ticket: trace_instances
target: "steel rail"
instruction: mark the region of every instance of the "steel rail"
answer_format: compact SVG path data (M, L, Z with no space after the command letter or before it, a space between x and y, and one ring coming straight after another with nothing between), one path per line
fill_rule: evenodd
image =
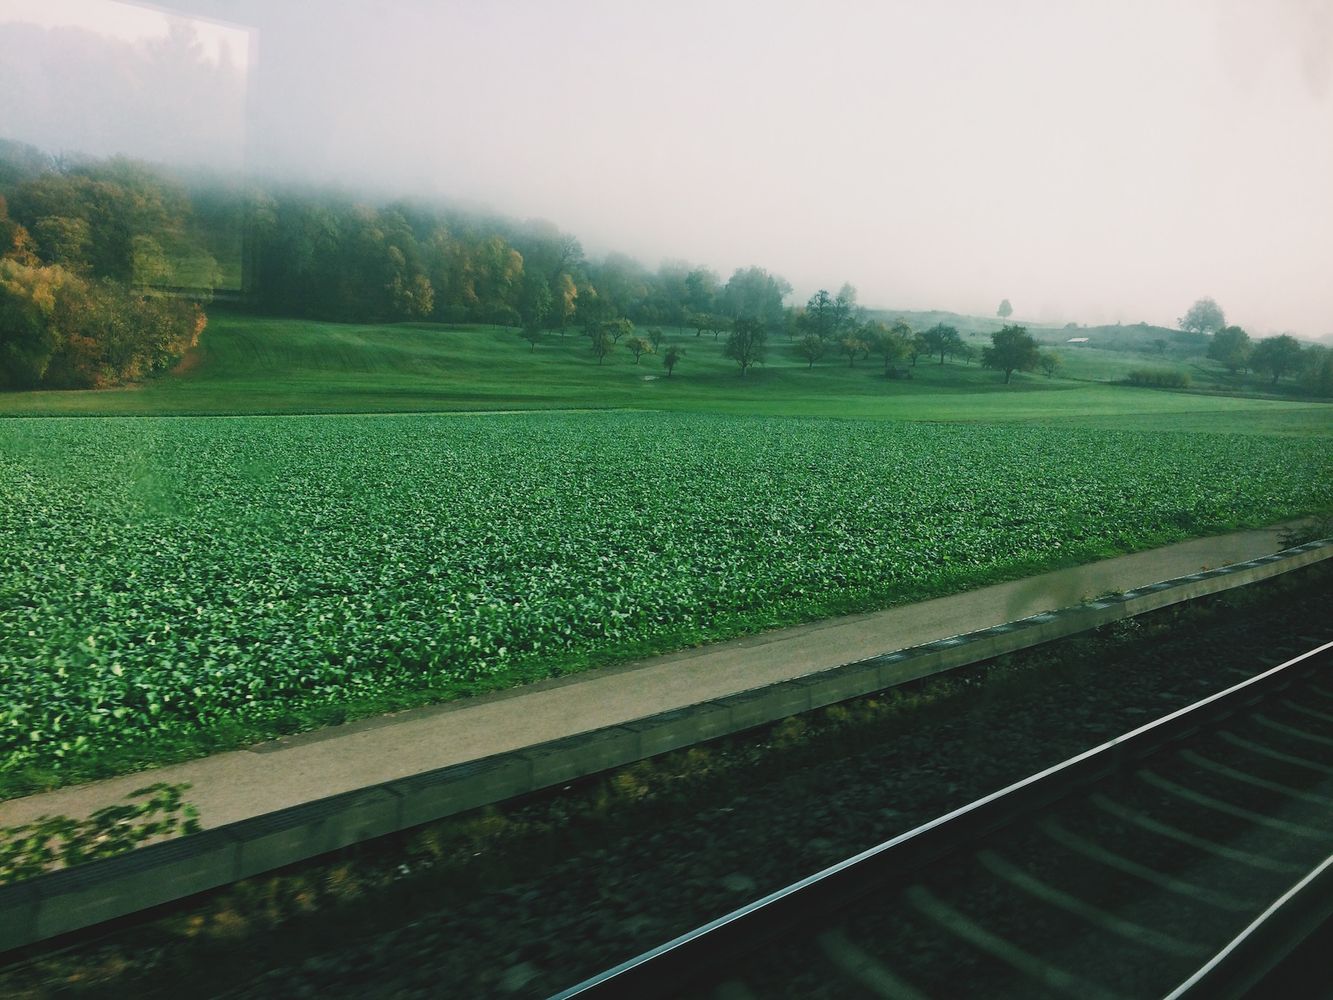
M1267 694L1287 686L1293 676L1313 668L1333 652L1333 642L1326 642L1263 672L985 796L731 912L556 994L552 1000L630 995L644 999L676 994L691 980L763 942L898 881L990 831L1066 797L1073 790L1119 772L1131 762L1258 702Z

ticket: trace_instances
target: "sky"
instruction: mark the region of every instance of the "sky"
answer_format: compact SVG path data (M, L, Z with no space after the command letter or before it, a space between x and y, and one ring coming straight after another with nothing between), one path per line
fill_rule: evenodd
M24 29L25 87L61 78L39 117L0 107L0 134L53 147L198 162L349 188L445 197L522 218L541 216L580 237L589 253L623 250L650 265L680 257L721 272L756 263L788 278L798 298L851 281L864 305L990 315L1008 297L1018 320L1173 324L1197 297L1212 296L1253 335L1333 336L1333 3L1323 0L968 0L785 3L780 0L495 2L444 0L166 0L158 7L104 0L0 0L0 35ZM157 77L125 98L136 106L119 115L107 107L120 92L68 65L71 24L125 46L166 45L171 12L197 18L196 81L179 82L198 114L153 103L177 90ZM96 116L78 111L80 86L99 103ZM0 86L15 86L13 70L0 70Z

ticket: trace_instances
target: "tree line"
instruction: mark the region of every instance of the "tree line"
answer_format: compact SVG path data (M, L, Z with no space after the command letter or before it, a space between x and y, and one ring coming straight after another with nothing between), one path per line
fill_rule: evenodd
M153 292L151 282L161 279L167 266L160 239L170 239L172 214L165 189L135 184L140 179L133 171L120 178L115 165L101 178L75 173L62 176L57 186L39 181L19 188L12 203L0 192L0 387L86 388L115 384L162 373L196 342L207 320L200 303Z
M1320 345L1303 346L1296 338L1286 333L1255 340L1240 326L1227 324L1224 311L1211 296L1196 301L1178 322L1182 330L1212 335L1205 354L1235 375L1252 371L1270 379L1270 384L1276 385L1282 377L1296 376L1302 389L1320 396L1333 396L1333 351Z
M343 193L166 173L126 159L68 161L0 140L0 384L12 387L81 387L131 381L163 372L197 341L214 288L244 288L238 307L270 315L348 322L474 322L516 327L534 352L545 338L581 332L598 362L622 348L639 360L662 346L661 327L679 327L719 341L742 375L767 358L771 337L785 335L792 353L810 367L827 358L853 366L874 357L890 377L908 377L921 358L952 358L1011 374L1040 367L1050 376L1061 363L1055 352L1041 351L1022 326L1007 325L979 352L946 323L922 331L867 316L850 283L833 293L821 288L803 304L787 305L791 284L760 266L739 267L726 279L709 268L674 259L652 270L622 253L589 260L577 238L542 220L521 222L404 198L375 205ZM1180 323L1186 329L1216 324L1213 346L1221 360L1282 376L1304 365L1310 356L1290 336L1237 347L1237 327L1224 327L1217 304L1203 299ZM669 373L686 354L679 343L662 356ZM1005 299L998 314L1013 312Z

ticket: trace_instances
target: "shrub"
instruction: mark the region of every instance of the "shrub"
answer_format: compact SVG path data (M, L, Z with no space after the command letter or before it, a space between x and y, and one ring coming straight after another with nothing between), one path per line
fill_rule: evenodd
M1135 369L1128 373L1126 380L1129 384L1138 386L1173 389L1186 388L1190 385L1190 379L1187 373L1166 369Z

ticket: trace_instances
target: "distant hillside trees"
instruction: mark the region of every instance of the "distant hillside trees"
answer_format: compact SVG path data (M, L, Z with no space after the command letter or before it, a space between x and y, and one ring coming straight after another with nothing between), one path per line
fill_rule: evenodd
M1004 298L997 309L996 315L1002 319L1006 319L1012 314L1013 310L1009 300Z
M16 185L11 198L0 197L0 385L10 388L82 388L112 385L162 373L195 343L207 320L198 302L162 296L151 287L189 280L214 281L217 263L190 240L188 201L181 190L131 162L115 160L56 174L53 167Z
M1009 384L1013 371L1029 371L1035 368L1039 361L1039 349L1036 342L1023 326L1017 325L1007 325L991 336L992 346L983 348L982 363L984 367L1004 372L1005 384Z
M206 322L202 309L191 301L134 294L110 282L90 282L59 265L31 266L12 259L0 259L0 384L8 388L96 388L152 376L167 370L195 343Z
M1224 312L1212 297L1205 297L1196 301L1189 309L1184 316L1178 319L1179 328L1184 331L1195 333L1206 333L1218 331L1226 325Z

